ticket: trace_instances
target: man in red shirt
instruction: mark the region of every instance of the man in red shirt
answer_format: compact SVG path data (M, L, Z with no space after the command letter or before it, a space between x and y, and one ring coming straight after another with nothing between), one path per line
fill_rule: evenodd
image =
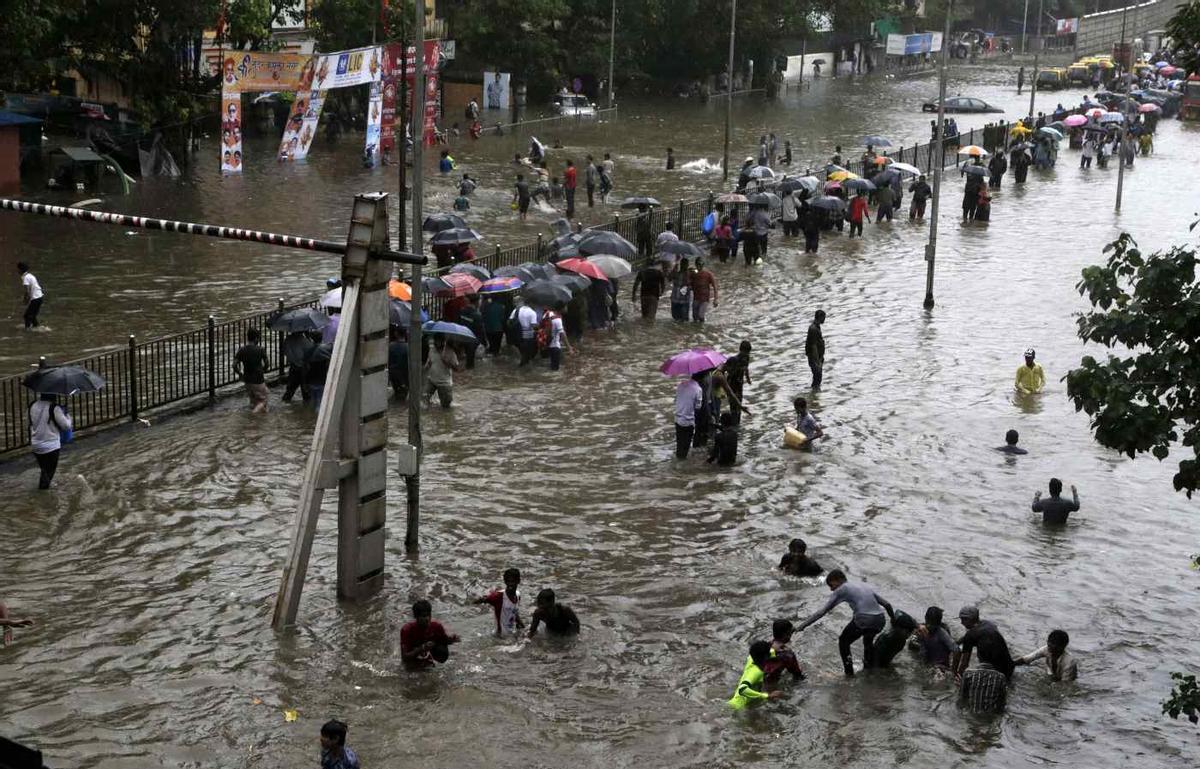
M695 322L704 323L710 299L714 308L718 305L717 285L715 277L711 271L707 270L702 259L696 258L696 269L690 280L693 300L692 307L692 317Z
M565 216L569 220L573 217L575 210L575 195L577 183L577 173L572 160L567 158L564 174L564 187L566 202L566 209Z
M445 663L449 655L449 645L456 643L460 640L458 635L449 635L441 623L431 619L432 609L429 601L423 599L415 602L412 608L414 620L403 625L400 634L402 659L406 668L416 670L432 667L435 663Z
M849 209L850 228L849 237L853 238L856 231L861 238L863 234L863 222L865 217L866 221L871 221L869 213L869 206L865 191L860 191L857 195L851 202Z

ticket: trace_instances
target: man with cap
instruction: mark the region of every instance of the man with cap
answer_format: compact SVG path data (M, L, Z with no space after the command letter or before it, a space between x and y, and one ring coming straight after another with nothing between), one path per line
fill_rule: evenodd
M1035 362L1035 352L1034 348L1029 348L1024 352L1025 363L1017 368L1015 380L1015 387L1022 394L1040 393L1043 389L1045 384L1045 375L1041 365Z
M951 666L960 682L960 702L973 712L998 712L1004 708L1007 685L1015 666L1005 639L993 622L981 620L978 608L974 606L964 606L959 613L960 620L967 631L959 642L960 650ZM978 650L978 666L969 670L972 651Z

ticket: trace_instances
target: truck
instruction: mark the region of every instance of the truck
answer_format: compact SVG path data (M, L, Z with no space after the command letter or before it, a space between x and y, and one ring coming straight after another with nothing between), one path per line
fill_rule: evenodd
M1180 113L1180 117L1185 120L1200 120L1200 75L1196 74L1192 74L1188 78L1184 85L1183 92L1183 98Z

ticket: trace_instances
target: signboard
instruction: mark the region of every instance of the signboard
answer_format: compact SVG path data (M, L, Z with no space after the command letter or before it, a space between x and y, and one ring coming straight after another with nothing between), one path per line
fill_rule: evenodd
M374 166L379 162L379 155L382 120L382 86L380 82L373 82L370 87L364 156L364 164Z
M381 106L384 115L380 135L380 148L386 155L395 148L395 136L405 130L403 125L396 131L395 118L395 91L403 68L406 78L406 114L412 114L415 61L415 46L405 46L404 62L400 60L400 44L396 43L386 47L384 58L384 84ZM439 61L444 50L439 40L426 40L424 47L424 73L426 82L424 125L424 140L427 145L432 145L435 141L436 124L441 112L439 78ZM393 87L389 95L389 81Z
M910 35L888 35L886 45L886 55L919 55L941 51L942 33L921 33Z
M489 110L508 109L510 105L510 73L484 71L484 108Z
M222 88L221 123L222 127L220 152L222 172L240 173L242 164L241 103L241 93L236 89L236 85L232 88Z
M278 153L278 160L283 161L293 161L305 159L316 134L325 96L325 91L308 91L297 93L287 122Z
M444 59L448 61L453 61L456 56L456 41L452 40L443 40L441 43L441 54Z
M366 84L379 81L382 71L381 49L377 46L373 46L317 56L312 90L324 90Z
M241 92L309 90L312 77L312 57L298 54L237 51L227 53L222 63L222 82L223 90L235 88Z
M1056 36L1064 36L1078 33L1078 18L1069 18L1067 19L1060 19L1056 20Z

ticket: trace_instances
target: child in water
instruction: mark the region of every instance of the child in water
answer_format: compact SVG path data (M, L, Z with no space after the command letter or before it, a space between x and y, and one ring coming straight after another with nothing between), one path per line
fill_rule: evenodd
M520 571L515 568L508 568L503 574L504 590L494 590L474 602L478 605L487 604L491 606L494 613L496 625L496 637L502 637L514 634L525 627L519 613L520 594L518 589L521 579Z
M770 656L764 668L765 684L768 689L775 689L785 671L791 673L793 681L802 681L805 677L794 652L789 645L794 633L794 626L789 620L781 619L774 622Z
M803 539L795 538L789 544L788 551L782 556L778 568L788 574L794 576L820 576L824 571L820 564L806 555L807 545Z
M771 653L771 644L765 641L754 641L749 648L749 655L733 696L728 702L729 706L736 711L769 699L777 699L782 696L783 692L778 690L765 692L765 680L764 666L768 663Z
M713 443L706 461L711 464L716 461L719 466L726 467L733 466L737 460L738 438L738 430L733 413L727 412L720 415L720 429L714 437Z

